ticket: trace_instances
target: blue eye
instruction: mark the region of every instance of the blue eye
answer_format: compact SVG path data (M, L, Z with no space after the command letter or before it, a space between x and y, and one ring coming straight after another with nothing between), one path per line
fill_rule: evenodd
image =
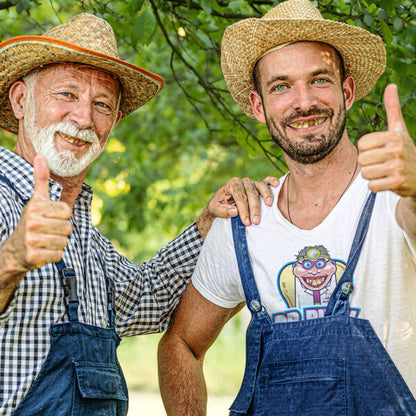
M319 260L316 262L316 266L319 268L321 268L325 266L325 261L321 260Z
M306 261L302 263L303 268L307 269L307 270L312 268L312 262L308 261Z
M277 85L275 88L275 90L279 91L283 91L287 88L286 85L284 85L280 84L282 85Z

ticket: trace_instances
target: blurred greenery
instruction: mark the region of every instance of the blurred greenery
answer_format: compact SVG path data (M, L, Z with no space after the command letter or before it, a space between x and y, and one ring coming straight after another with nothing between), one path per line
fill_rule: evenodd
M222 34L226 26L245 17L259 17L279 2L269 0L91 0L0 0L0 40L19 35L40 34L78 12L89 12L105 18L112 24L118 40L121 58L162 75L166 81L164 89L156 98L125 119L117 126L105 152L89 171L87 181L95 190L93 221L129 257L138 261L146 260L195 218L213 193L232 176L249 177L260 179L270 174L278 176L286 170L280 150L271 142L266 128L243 114L232 100L222 76L219 59ZM348 131L353 141L368 132L386 127L382 96L387 83L394 82L398 84L405 117L411 135L416 138L416 0L395 1L391 0L319 0L314 2L326 17L357 25L382 36L387 47L388 68L370 95L354 105L349 115ZM0 137L0 144L12 149L14 142L13 136L4 132Z
M268 175L280 176L286 169L280 150L271 143L266 128L245 116L234 103L223 80L220 65L220 42L225 27L245 17L259 17L280 1L264 0L1 0L0 5L0 40L19 35L40 34L79 12L90 12L108 20L115 30L121 58L165 77L165 87L157 97L136 112L125 118L116 128L103 154L88 172L87 182L94 187L93 222L128 258L144 262L195 218L213 193L232 176L249 177L260 179ZM316 0L316 4L325 17L357 25L381 36L387 47L388 68L371 93L350 110L348 128L351 139L355 141L365 133L385 128L386 120L382 99L384 88L390 81L398 84L405 119L411 136L416 139L416 0ZM127 373L144 373L145 364L150 361L154 377L155 365L147 354L155 354L156 336L124 341L120 348ZM235 346L243 343L241 327L233 342L221 337L217 344L222 350L212 359L219 364L211 372L226 381L223 371L232 363L242 371ZM14 136L2 131L0 145L13 149ZM131 380L132 385L140 387L143 381ZM131 364L141 358L138 368Z
M204 370L208 394L218 396L225 395L235 397L241 384L244 372L245 354L245 330L247 321L239 316L231 320L225 327L221 335L209 350L204 361ZM119 359L124 372L129 389L143 391L158 392L157 365L157 346L162 334L150 334L150 335L127 338L123 338L118 350ZM244 319L249 315L243 314Z

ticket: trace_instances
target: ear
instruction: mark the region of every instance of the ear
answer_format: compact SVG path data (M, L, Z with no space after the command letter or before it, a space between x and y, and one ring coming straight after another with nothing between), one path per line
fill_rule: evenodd
M13 83L9 90L9 98L15 116L18 120L22 120L24 116L24 111L23 107L26 99L27 88L23 80L18 80Z
M258 121L264 124L266 123L266 119L264 111L262 98L258 92L253 90L250 94L250 103L251 101L252 108L254 115Z
M115 127L118 124L122 117L122 111L120 110L118 110L118 112L114 125Z
M347 76L343 82L343 90L345 102L345 109L348 110L352 107L354 101L355 93L355 83L354 79L350 76Z

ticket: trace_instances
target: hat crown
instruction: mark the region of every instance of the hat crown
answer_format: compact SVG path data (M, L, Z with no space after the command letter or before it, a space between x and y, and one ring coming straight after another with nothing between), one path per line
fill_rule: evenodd
M282 2L275 7L268 11L261 19L268 20L277 20L296 19L300 20L304 19L309 20L323 20L323 18L317 7L312 4L309 0L291 0Z
M105 20L91 14L85 13L81 13L61 24L44 33L42 36L50 38L57 39L77 45L90 50L118 58L117 45L113 29Z

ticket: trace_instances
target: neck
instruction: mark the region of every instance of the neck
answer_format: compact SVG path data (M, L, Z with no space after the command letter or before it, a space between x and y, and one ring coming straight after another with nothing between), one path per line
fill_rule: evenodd
M60 201L65 202L73 209L76 200L81 190L85 177L87 169L83 172L79 175L74 177L61 177L51 173L51 178L57 182L61 183L62 187L62 192L61 196Z
M347 190L359 172L357 149L347 138L342 140L332 153L319 162L308 165L303 165L289 159L287 163L290 169L290 173L282 188L277 206L285 217L300 228L307 229L314 228L322 222L335 206Z

